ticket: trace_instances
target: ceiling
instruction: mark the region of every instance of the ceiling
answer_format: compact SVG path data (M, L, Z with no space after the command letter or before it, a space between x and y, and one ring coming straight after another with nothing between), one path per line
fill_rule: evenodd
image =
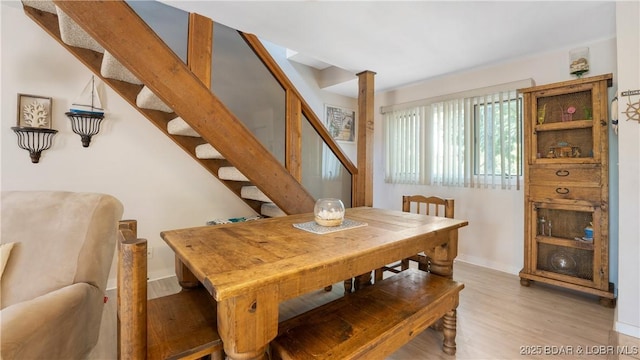
M291 59L318 68L319 76L338 68L353 74L366 70L374 71L376 91L386 91L420 81L546 51L579 47L590 42L615 37L615 2L611 1L321 1L161 1L167 4L189 12L195 12L235 29L254 34L260 38L299 53ZM324 88L335 93L353 97L357 97L357 81L354 74L352 80Z

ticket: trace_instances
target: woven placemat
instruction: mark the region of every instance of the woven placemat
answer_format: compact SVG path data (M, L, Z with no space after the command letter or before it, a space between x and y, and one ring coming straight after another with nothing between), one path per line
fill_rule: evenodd
M319 225L314 221L307 222L303 223L293 224L294 227L302 230L317 234L325 234L345 230L365 226L367 226L367 223L363 222L346 219L345 218L343 222L340 226L328 227Z

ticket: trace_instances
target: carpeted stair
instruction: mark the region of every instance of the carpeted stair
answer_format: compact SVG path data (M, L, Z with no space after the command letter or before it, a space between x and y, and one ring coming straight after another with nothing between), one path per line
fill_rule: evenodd
M134 74L125 67L59 8L51 1L24 0L22 4L57 16L60 30L60 37L65 44L73 47L87 49L103 54L100 73L103 78L116 80L136 85L144 85ZM224 160L224 158L212 145L208 143L181 118L176 116L172 108L167 105L146 86L143 86L137 95L135 103L142 110L154 110L173 115L173 119L167 122L166 131L169 135L179 137L190 137L199 139L200 144L195 147L195 154L198 159L205 160ZM261 203L259 207L262 216L273 217L287 215L256 186L249 183L249 179L242 174L237 168L230 166L219 166L216 176L223 181L234 181L244 183L241 188L240 195L244 200L254 200Z

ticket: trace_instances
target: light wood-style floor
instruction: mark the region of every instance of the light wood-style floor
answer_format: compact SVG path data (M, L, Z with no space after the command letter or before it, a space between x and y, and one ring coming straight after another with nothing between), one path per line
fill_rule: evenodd
M529 287L522 287L517 276L457 261L454 267L454 279L465 283L465 288L461 294L458 310L457 354L451 357L441 352L442 334L429 329L387 358L392 360L443 359L620 359L625 360L640 359L640 339L626 336L613 331L614 310L600 306L596 297L536 283ZM103 317L100 338L89 359L116 360L116 293L111 289ZM342 285L336 285L331 292L316 291L281 305L281 319L285 319L303 311L341 296L343 291ZM174 277L149 283L149 296L154 297L179 291L179 287ZM578 355L579 348L583 353Z

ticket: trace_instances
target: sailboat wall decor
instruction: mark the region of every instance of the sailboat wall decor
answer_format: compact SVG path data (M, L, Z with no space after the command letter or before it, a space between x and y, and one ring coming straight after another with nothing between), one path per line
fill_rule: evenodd
M78 98L75 99L70 108L70 112L75 113L89 114L96 115L104 115L104 110L95 82L95 78L93 75L90 80L87 84Z
M104 111L95 82L95 78L93 76L78 98L72 104L69 112L65 113L71 121L73 132L81 136L83 147L88 147L91 141L91 137L99 132L101 122L104 117Z

